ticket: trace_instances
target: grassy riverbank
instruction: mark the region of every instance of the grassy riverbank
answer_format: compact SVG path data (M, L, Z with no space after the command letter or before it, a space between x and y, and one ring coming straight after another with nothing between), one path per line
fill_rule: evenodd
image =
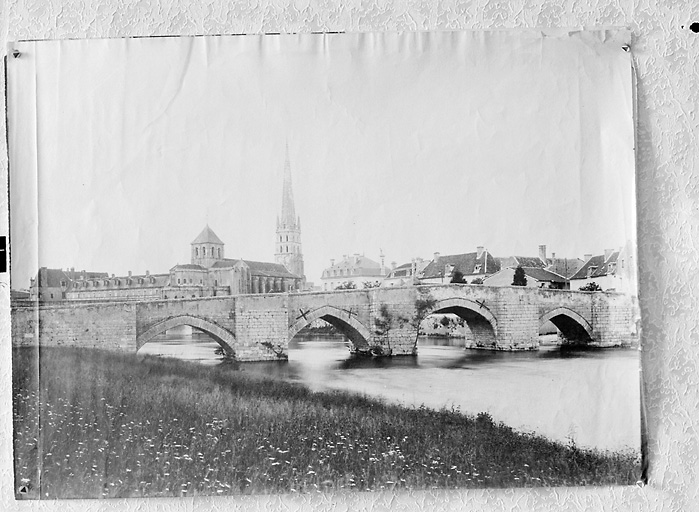
M13 364L16 484L28 484L30 495L48 497L153 496L359 490L518 486L540 486L629 484L635 482L640 471L635 455L592 452L517 433L483 415L468 417L457 412L401 408L363 397L340 393L314 393L301 386L265 379L226 366L210 367L167 359L66 348L41 349L41 386L31 383L36 370L33 349L14 349ZM37 472L41 470L41 486L37 485Z

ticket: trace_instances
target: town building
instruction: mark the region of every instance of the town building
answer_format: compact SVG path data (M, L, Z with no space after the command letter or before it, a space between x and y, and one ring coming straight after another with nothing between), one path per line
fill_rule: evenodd
M569 280L565 277L540 267L527 267L521 266L527 279L526 287L532 287L554 289L569 289ZM511 286L513 283L515 271L517 267L507 267L502 269L498 272L484 279L483 284L487 286Z
M538 256L512 256L497 258L503 269L508 267L515 268L518 266L525 268L541 268L562 276L568 279L578 271L584 262L577 258L557 258L555 253L552 253L550 257L547 256L547 245L539 245L538 250Z
M608 249L603 254L597 255L587 254L583 265L570 279L570 290L578 290L589 285L594 282L605 291L614 291L626 293L636 296L637 290L635 256L634 246L629 243L618 250Z
M500 270L500 262L494 257L482 246L478 246L476 252L451 255L442 255L438 252L434 253L434 257L418 276L419 284L439 284L450 283L459 272L465 282L470 283L474 280L482 280Z
M391 269L381 283L381 287L392 286L410 286L416 284L418 280L417 276L422 272L429 263L430 262L418 257L411 260L411 262L405 263L397 266L396 262L392 262Z
M340 287L354 287L360 289L368 286L372 287L379 286L386 275L386 271L383 261L379 263L368 258L357 253L353 255L345 255L337 264L333 258L329 267L324 270L321 277L322 291L329 291L334 290Z
M134 275L130 272L125 276L110 275L105 272L95 272L42 268L30 284L30 300L49 301L72 300L150 300L205 297L257 293L277 293L303 290L305 286L300 219L295 212L293 193L291 186L291 173L287 146L285 165L281 213L278 217L275 238L275 263L225 258L225 244L207 224L201 232L190 244L190 263L176 264L167 273Z

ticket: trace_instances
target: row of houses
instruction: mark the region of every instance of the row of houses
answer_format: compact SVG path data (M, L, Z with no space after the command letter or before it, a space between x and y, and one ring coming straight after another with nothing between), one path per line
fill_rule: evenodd
M628 245L617 250L610 249L599 255L587 254L582 258L557 257L555 253L548 255L546 245L539 245L538 256L518 256L496 257L480 245L475 252L446 255L435 252L431 261L418 257L400 265L394 261L388 269L382 259L380 263L358 254L346 255L337 263L331 259L331 266L325 269L321 277L321 288L325 291L350 287L357 288L379 286L406 286L418 284L444 284L453 282L494 286L509 286L513 284L516 268L521 267L526 278L526 286L551 289L563 289L578 290L597 286L604 291L620 291L635 294L635 262L632 246Z

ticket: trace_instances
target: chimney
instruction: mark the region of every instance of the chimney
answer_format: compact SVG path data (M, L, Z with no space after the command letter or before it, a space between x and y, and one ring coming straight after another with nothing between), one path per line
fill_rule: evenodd
M484 247L482 246L477 246L477 258L480 258L484 251Z
M434 261L435 263L439 261L440 255L440 253L439 252L435 252L434 255Z
M605 249L604 254L604 258L605 262L607 261L614 251L614 249Z
M555 259L555 252L552 252L551 257L554 261Z
M353 255L354 261L355 265L359 260L360 254L356 253Z
M331 259L330 261L331 267L335 265L335 259Z
M80 279L86 279L86 271L84 270L81 271Z
M129 270L128 273L128 277L132 277L132 271Z
M116 275L112 273L111 276L111 278L114 278L115 276Z
M592 254L588 254L590 253L584 255L584 261L586 262L592 258Z
M149 270L146 270L145 273L146 276L149 276L150 275Z
M546 245L539 245L538 250L539 248L539 258L544 262L546 262L547 258L546 253Z
M393 271L397 267L397 263L396 261L392 261L391 264L391 268Z

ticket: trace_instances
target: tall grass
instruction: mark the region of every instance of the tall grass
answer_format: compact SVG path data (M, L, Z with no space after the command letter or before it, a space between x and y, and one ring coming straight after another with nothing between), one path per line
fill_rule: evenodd
M625 484L635 482L640 470L635 453L600 453L555 443L536 436L518 433L504 425L494 423L486 413L473 418L454 411L404 408L346 393L313 393L304 387L252 375L228 366L210 367L175 360L70 348L41 349L39 383L34 380L33 349L15 349L13 364L16 482L28 485L32 496L46 498L150 496L189 496L201 494L278 493L336 490L374 490L398 488L435 488Z

